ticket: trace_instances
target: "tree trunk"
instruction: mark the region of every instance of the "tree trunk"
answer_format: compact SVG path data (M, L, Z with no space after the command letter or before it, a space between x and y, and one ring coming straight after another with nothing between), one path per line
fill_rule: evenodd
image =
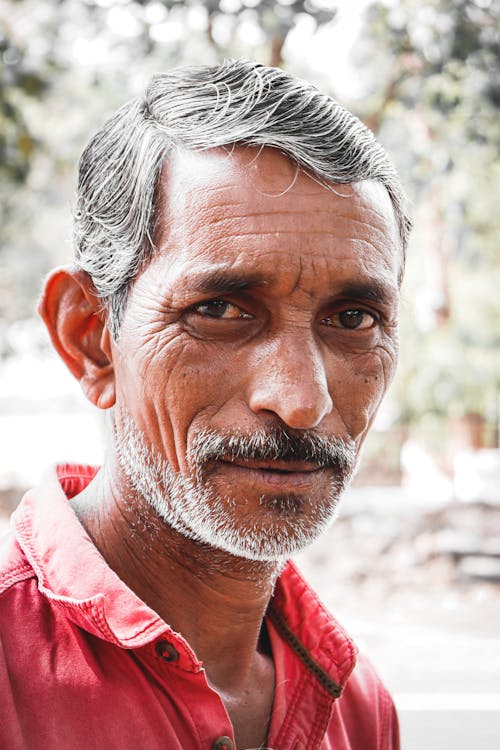
M285 37L276 36L271 39L270 65L274 67L281 67L283 62L282 53L283 48L285 41Z

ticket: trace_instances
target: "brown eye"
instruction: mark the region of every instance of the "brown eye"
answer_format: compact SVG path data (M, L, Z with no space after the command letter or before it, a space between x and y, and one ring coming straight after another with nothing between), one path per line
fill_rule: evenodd
M224 300L215 299L217 300L210 300L199 304L192 308L197 314L206 317L217 319L229 320L240 319L249 319L253 317L249 314L244 312L237 306Z
M376 321L375 316L363 310L355 309L348 309L322 319L322 324L350 330L365 330L373 327Z

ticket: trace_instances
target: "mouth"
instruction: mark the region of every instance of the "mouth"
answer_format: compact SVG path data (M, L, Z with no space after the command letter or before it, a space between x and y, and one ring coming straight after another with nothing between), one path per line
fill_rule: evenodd
M319 465L308 462L292 461L252 460L237 460L222 459L219 463L224 470L235 475L235 482L248 481L254 486L263 487L278 488L283 491L290 489L310 488L317 481L320 474L331 473L331 470Z

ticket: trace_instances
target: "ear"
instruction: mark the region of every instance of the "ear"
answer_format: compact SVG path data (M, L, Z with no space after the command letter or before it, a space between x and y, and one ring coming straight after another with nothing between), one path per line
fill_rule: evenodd
M79 382L87 398L99 408L106 409L115 404L115 384L110 335L106 323L105 316L91 280L86 272L69 267L57 269L51 273L46 281L39 306L39 312L49 332L53 345L73 375Z

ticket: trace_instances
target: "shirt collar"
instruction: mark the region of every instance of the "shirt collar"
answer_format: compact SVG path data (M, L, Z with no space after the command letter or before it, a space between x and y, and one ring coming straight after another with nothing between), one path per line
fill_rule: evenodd
M341 694L344 686L356 663L357 649L342 627L324 606L290 560L278 580L268 611L268 615L279 633L286 641L302 662L330 695L338 698Z
M84 529L68 502L68 498L83 490L97 472L97 468L86 466L74 466L66 464L48 469L37 488L28 492L12 518L17 539L37 576L39 589L55 606L63 610L76 624L99 637L127 648L141 647L169 629L162 619L129 589L107 564Z
M182 636L173 632L161 618L128 588L107 564L80 523L67 500L83 490L98 471L95 467L63 464L48 470L37 488L28 492L13 516L14 530L19 543L36 574L40 591L78 625L96 636L126 648L138 648L165 634L173 638L186 666L198 671L201 664ZM339 624L324 607L292 563L288 562L278 580L267 614L278 631L309 669L332 695L338 695L355 664L355 647Z

